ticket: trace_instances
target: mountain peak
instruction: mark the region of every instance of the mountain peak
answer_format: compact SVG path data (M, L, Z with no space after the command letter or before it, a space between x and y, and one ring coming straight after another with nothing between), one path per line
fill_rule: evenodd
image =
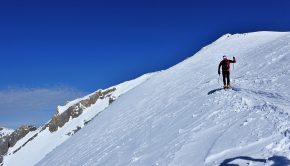
M266 163L270 165L277 162L277 156L288 161L290 140L289 135L290 122L289 111L289 104L290 98L289 94L290 68L290 37L289 33L263 32L256 32L247 34L227 35L203 49L193 56L175 66L156 75L141 85L133 89L113 104L96 119L70 139L45 157L38 165L48 165L49 163L73 165L206 165L233 164L242 165L250 162L256 164ZM238 61L231 68L231 83L234 89L222 90L222 80L218 80L217 67L223 55L228 55L229 60L234 55ZM208 93L214 90L214 93Z

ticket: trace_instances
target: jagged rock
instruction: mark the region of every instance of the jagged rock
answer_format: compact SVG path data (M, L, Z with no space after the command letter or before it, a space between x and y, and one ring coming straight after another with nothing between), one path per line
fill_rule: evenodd
M37 128L34 126L24 125L20 127L11 134L3 137L0 140L0 163L2 163L3 157L3 155L5 155L10 147L13 147L17 142L18 141L28 134L31 131L35 131Z
M103 91L98 91L96 92L87 99L83 100L68 108L67 110L60 114L55 114L50 122L46 125L45 125L43 129L47 128L48 126L50 132L54 132L57 131L59 127L63 127L69 120L71 118L75 118L81 115L82 114L84 109L91 106L91 105L95 104L98 99L103 99L106 97L111 97L111 93L115 91L116 89L117 88L113 88Z
M116 97L112 96L109 98L109 104L112 104L116 99Z
M9 140L9 147L13 147L17 142L19 140L25 136L31 131L34 131L38 129L34 126L24 125L22 126L12 133L9 137L10 137Z
M2 163L3 157L3 155L7 153L9 146L8 141L8 137L6 136L0 139L0 163Z

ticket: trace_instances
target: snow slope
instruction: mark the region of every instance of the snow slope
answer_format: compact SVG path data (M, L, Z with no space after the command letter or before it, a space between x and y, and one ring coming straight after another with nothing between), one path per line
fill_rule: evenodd
M136 165L140 166L157 165L168 166L179 165L184 166L191 165L198 166L227 165L231 164L248 165L288 165L290 161L290 92L289 86L290 76L290 33L270 32L256 32L247 34L225 35L193 56L171 68L158 74L124 95L73 137L54 150L41 161L37 166L54 165L73 165L77 166L84 165ZM222 85L218 83L217 66L223 55L236 56L237 61L231 74L232 84L237 89L233 90L218 90Z
M97 99L96 103L87 108L85 108L81 115L76 118L71 118L65 125L54 132L51 132L48 127L41 127L37 130L29 133L23 138L17 142L15 146L9 148L8 152L3 161L4 166L29 166L34 165L47 155L50 152L55 148L60 145L71 137L74 133L82 128L91 120L95 117L101 112L110 106L109 97L104 96L104 99ZM110 94L115 100L122 95L141 84L148 79L156 73L150 73L142 76L134 80L128 81L108 89L116 88L117 89ZM56 115L62 114L72 106L78 103L89 98L93 93L82 98L69 102L64 106L58 106L57 110Z
M0 138L11 134L11 132L12 134L14 130L13 129L9 129L4 127L0 127Z

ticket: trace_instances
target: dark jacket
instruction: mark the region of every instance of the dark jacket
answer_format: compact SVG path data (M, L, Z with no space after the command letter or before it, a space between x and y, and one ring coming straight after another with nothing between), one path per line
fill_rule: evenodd
M221 61L218 67L218 74L220 74L220 69L222 66L222 71L230 71L230 63L236 63L236 59L237 58L233 57L233 60L231 60L225 59Z

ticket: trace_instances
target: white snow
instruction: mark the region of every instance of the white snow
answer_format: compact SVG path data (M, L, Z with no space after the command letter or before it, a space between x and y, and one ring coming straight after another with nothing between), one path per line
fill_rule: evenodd
M28 165L26 166L34 165L47 155L50 152L58 146L70 138L73 134L73 130L76 130L78 127L83 128L86 122L91 120L102 111L106 109L109 105L109 98L105 98L102 100L97 100L97 102L91 106L85 109L79 117L72 119L61 128L60 128L55 132L51 133L47 128L41 132L41 128L35 131L29 133L23 138L16 143L16 145L10 148L6 156L4 156L4 166L17 166L21 165L23 166ZM115 86L116 90L112 95L117 99L121 95L141 84L148 79L154 75L154 73L150 73L142 76L134 80L123 83L119 85ZM58 108L58 114L62 113L71 106L81 101L82 100L87 99L90 95L84 97L70 102L66 105ZM37 134L37 136L31 141L27 143L26 142ZM20 151L18 149L21 147ZM18 151L14 153L17 149Z
M207 166L233 164L257 166L255 165L289 165L290 161L290 91L289 87L290 75L290 33L272 32L256 32L254 33L231 35L224 36L212 44L204 48L192 57L163 72L159 73L139 86L126 93L98 116L94 120L68 140L52 151L41 161L36 165L68 165L72 166L89 165L134 165L143 166L154 165L171 166L182 165ZM237 62L231 72L232 84L237 90L222 90L212 91L223 86L218 83L217 66L223 55L230 57L236 56ZM42 142L42 144L51 142Z
M13 129L9 129L4 127L0 127L0 138L11 134L15 131Z

